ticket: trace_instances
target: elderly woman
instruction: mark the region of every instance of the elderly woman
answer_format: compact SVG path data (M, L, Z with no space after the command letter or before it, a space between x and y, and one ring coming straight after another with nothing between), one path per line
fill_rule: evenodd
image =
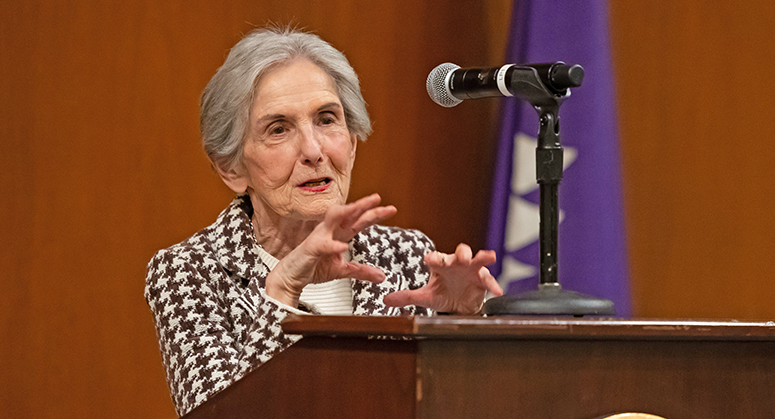
M204 91L201 102L201 130L206 153L220 177L237 196L213 224L183 242L158 252L149 263L145 295L153 313L170 389L178 414L182 415L297 341L301 337L284 334L279 324L289 313L308 314L387 315L430 315L434 311L474 315L480 309L487 291L503 293L485 266L495 262L494 251L480 251L473 257L470 247L461 243L453 254L435 253L433 243L421 232L377 225L397 211L393 206L380 206L380 197L375 194L346 204L358 139L364 141L372 129L356 75L343 54L313 34L274 28L251 32L236 45Z

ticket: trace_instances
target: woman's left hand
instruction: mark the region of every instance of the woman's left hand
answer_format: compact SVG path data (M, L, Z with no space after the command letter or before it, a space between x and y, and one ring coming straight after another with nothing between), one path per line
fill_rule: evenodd
M425 255L424 259L430 270L430 278L428 284L416 290L402 290L384 296L384 303L389 306L399 307L411 304L431 309L440 312L469 315L478 313L481 309L487 291L499 296L503 294L502 289L486 267L496 261L496 253L491 250L482 250L472 257L472 250L468 245L460 243L453 255L436 252L432 252Z

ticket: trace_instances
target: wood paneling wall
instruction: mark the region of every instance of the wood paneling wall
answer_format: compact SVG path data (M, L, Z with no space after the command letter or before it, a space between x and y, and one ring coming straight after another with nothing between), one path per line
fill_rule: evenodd
M0 416L19 418L174 417L150 314L142 295L146 263L156 250L174 244L212 222L233 196L210 169L198 140L198 96L240 35L268 22L289 23L312 30L345 52L359 73L376 133L358 149L351 199L378 191L401 211L389 222L426 231L442 249L450 251L462 240L480 248L484 235L497 101L475 101L448 111L432 103L423 89L425 77L434 66L447 60L470 66L502 61L511 5L509 0L462 4L456 1L242 0L193 2L179 0L95 1L0 1L0 209Z
M641 316L775 319L775 257L775 126L775 76L775 3L764 1L705 2L697 0L632 2L621 0L611 2L612 35L618 88L619 111L633 303L633 312Z
M0 408L3 416L19 418L174 417L149 312L142 296L145 265L155 251L179 241L212 222L231 197L201 153L198 131L198 95L232 46L246 31L269 22L290 23L313 30L345 52L360 75L376 133L358 149L351 199L377 191L400 212L390 223L426 231L446 252L462 241L483 246L498 100L469 101L453 109L441 109L428 99L422 84L429 70L444 60L467 66L501 63L512 1L495 0L480 2L391 0L387 1L235 0L224 2L151 1L36 1L0 2L0 321ZM713 5L691 0L643 2L611 1L613 47L617 78L634 309L635 315L666 317L774 317L769 276L775 263L767 258L773 239L773 129L768 122L774 110L769 72L774 61L773 6L739 1Z

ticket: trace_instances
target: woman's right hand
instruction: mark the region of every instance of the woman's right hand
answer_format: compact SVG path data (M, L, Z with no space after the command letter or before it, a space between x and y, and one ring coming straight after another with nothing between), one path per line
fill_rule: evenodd
M362 230L394 215L397 211L394 206L378 206L381 200L379 194L373 194L346 205L336 205L328 209L324 221L317 225L307 238L280 261L268 276L266 282L266 291L269 296L292 307L297 307L302 289L309 283L321 283L341 278L352 278L372 282L382 282L385 278L384 272L377 267L345 261L342 255L348 248L348 242Z

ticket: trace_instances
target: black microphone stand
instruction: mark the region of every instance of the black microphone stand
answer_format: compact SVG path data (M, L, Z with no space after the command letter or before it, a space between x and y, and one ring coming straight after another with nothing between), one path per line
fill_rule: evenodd
M483 312L487 316L500 315L571 315L575 316L592 315L614 315L613 302L562 289L558 279L558 261L557 257L559 216L558 191L563 172L563 151L560 141L559 107L570 94L568 87L580 86L584 71L578 66L574 66L582 71L573 83L562 80L558 83L552 80L551 73L554 64L547 64L545 68L534 66L522 66L514 67L514 71L524 73L511 78L511 90L517 97L530 103L538 112L540 124L536 154L536 175L540 190L539 210L540 214L539 239L540 249L540 281L538 290L492 298L484 303Z

